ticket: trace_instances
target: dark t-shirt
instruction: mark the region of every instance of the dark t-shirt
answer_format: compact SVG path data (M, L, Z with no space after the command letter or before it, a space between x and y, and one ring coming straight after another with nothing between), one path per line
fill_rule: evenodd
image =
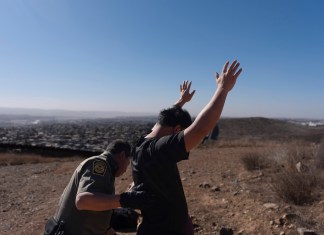
M64 227L67 234L72 235L104 235L109 227L112 210L104 211L96 211L78 210L75 205L75 199L77 194L83 192L102 193L114 195L115 193L115 189L114 185L116 168L117 166L113 159L105 155L101 155L86 159L78 166L65 189L60 199L59 208L54 218L58 220L63 220L65 223Z
M185 233L188 216L188 210L184 192L177 165L177 162L188 159L189 153L185 150L183 131L175 135L166 136L159 138L153 138L141 139L136 146L135 153L132 160L132 172L135 185L144 183L145 190L150 191L157 195L159 199L154 206L142 210L143 220L139 228L138 233L140 235L154 234L155 235L165 234L172 235L181 235Z

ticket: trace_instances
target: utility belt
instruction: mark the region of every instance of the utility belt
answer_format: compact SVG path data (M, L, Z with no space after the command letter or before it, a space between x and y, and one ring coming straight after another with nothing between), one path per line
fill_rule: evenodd
M67 235L64 231L64 221L58 221L52 217L47 221L47 222L45 226L45 230L44 235Z

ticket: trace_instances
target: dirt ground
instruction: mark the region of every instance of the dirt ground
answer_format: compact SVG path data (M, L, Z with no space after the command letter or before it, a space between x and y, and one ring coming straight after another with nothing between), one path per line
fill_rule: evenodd
M322 186L316 190L316 199L308 204L298 206L291 203L286 203L273 192L271 184L274 171L268 168L261 170L247 171L240 160L243 155L251 151L249 147L218 147L214 145L206 145L191 152L190 160L181 162L179 167L190 212L194 223L196 234L219 234L222 228L231 228L235 234L286 234L291 235L300 233L296 231L300 228L310 229L318 234L324 234L324 190ZM30 164L0 166L0 235L8 235L35 235L42 234L46 220L53 215L61 193L77 165L83 159L79 158L65 158ZM116 179L116 191L121 192L126 189L131 181L130 168L125 175ZM0 156L8 158L7 154ZM257 149L262 151L262 146Z

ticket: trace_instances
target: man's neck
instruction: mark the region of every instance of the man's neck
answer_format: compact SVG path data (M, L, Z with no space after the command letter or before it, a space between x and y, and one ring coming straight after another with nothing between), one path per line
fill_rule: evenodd
M173 134L172 127L168 127L162 126L158 124L156 124L152 129L152 130L149 134L144 137L147 138L157 138Z

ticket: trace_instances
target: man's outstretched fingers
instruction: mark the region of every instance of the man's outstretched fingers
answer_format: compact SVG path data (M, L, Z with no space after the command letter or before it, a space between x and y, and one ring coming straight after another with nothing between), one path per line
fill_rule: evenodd
M229 71L232 71L235 66L236 66L237 62L237 60L234 60L230 66L229 69Z
M242 68L241 68L236 72L238 73L234 74L234 78L237 79L237 78L240 74L242 72Z
M229 63L229 61L226 61L226 62L223 67L222 73L226 73L227 72L227 68Z
M240 63L237 63L233 69L233 72L237 72L236 71L240 65Z

